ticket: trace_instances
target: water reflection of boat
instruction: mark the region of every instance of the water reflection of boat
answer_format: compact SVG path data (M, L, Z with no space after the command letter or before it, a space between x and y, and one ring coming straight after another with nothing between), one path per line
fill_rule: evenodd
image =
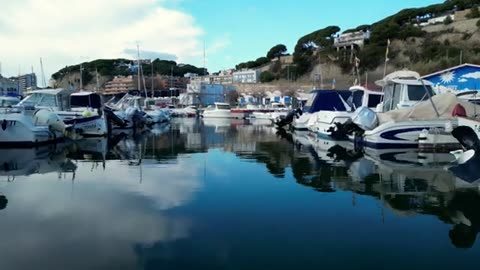
M2 155L0 155L0 176L14 177L19 176L26 176L34 174L44 174L54 172L74 172L76 169L76 165L66 158L65 145L58 144L54 145L34 148L22 149L6 149L2 150Z
M69 150L68 157L75 160L105 161L109 148L109 142L116 139L110 140L106 138L87 138L77 141L76 141L69 146Z

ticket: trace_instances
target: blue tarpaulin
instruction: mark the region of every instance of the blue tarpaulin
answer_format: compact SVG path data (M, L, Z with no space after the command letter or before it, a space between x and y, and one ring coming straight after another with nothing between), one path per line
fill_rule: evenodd
M315 90L311 92L312 95L305 105L303 109L304 112L312 113L317 112L322 110L327 111L346 111L347 109L343 103L349 98L352 93L348 90Z

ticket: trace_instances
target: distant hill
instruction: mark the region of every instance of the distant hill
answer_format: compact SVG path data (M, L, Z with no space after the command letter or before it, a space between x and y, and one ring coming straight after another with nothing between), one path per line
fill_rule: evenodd
M137 75L137 60L133 60L118 58L120 59L100 59L75 65L65 67L53 74L52 78L56 81L57 87L67 87L70 85L78 85L80 78L80 70L82 67L82 82L84 85L85 89L93 89L96 84L96 77L98 73L100 87L106 82L110 80L115 76ZM142 63L142 68L144 76L150 76L152 73L152 64L155 75L170 75L183 77L186 73L207 74L209 73L202 68L187 64L179 64L174 61L156 59L151 63Z
M480 0L449 0L442 3L419 8L411 8L402 10L396 13L370 25L362 25L342 32L338 26L332 25L300 37L293 51L293 66L288 66L290 73L285 73L285 67L275 67L274 62L266 62L267 57L260 57L256 60L240 63L236 68L257 68L269 65L270 69L266 71L262 69L263 73L271 73L267 76L261 76L271 80L292 78L306 81L311 80L322 70L337 70L328 74L323 74L323 81L345 81L345 86L353 82L352 71L355 64L355 56L359 61L359 71L362 77L368 72L371 80L377 79L382 73L385 60L387 45L389 41L388 64L388 70L406 68L412 69L424 74L466 62L480 64L480 13L478 9ZM334 41L337 36L357 31L369 31L369 38L365 43L363 47L355 46L351 57L350 51L338 50L334 47ZM328 67L334 66L339 68Z

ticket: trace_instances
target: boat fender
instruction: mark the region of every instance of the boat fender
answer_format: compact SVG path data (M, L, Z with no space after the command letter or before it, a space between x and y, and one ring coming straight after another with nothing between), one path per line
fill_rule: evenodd
M467 116L466 109L460 104L456 104L452 111L452 116L455 117L465 117Z
M82 116L84 117L88 117L92 116L92 112L90 110L86 110L82 112Z
M7 127L7 121L4 119L2 122L1 127L2 125L2 130L5 131Z

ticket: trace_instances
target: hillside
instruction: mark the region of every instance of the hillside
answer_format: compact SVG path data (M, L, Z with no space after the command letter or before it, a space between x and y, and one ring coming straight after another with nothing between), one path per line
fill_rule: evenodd
M316 80L321 80L326 87L335 81L337 87L345 87L352 84L354 80L353 72L357 74L356 78L364 81L366 77L371 82L382 77L385 63L385 56L388 42L390 41L387 65L387 71L405 68L415 70L422 74L426 74L465 62L480 64L480 24L479 20L480 14L478 7L480 0L449 0L442 3L420 8L405 9L370 25L363 25L341 32L340 28L334 25L323 28L303 36L299 39L293 51L293 66L288 66L288 73L285 65L280 66L274 62L265 63L265 57L239 64L236 68L261 68L262 74L262 81L266 82L288 80L298 80L305 83L310 81L316 84ZM353 51L335 48L334 40L346 33L368 33L369 38L360 46L355 45ZM356 57L358 65L358 70L354 70Z
M84 88L90 90L95 89L97 82L96 78L98 74L98 82L100 87L101 87L115 76L119 76L136 75L138 71L137 67L138 65L136 60L122 59L101 59L65 67L52 75L52 76L55 81L56 87L61 87L78 86L80 81L80 70L82 67L82 80ZM174 61L156 59L150 63L142 63L143 74L149 77L152 73L152 66L155 75L170 75L183 77L186 73L209 74L206 70L187 64L178 64Z

